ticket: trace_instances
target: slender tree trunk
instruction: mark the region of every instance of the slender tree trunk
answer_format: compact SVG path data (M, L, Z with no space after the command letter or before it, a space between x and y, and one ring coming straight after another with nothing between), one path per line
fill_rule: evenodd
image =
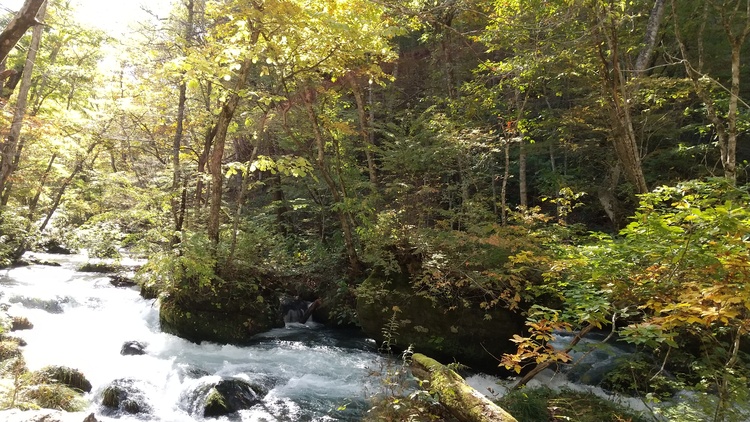
M338 203L342 202L341 195L335 182L328 171L328 165L325 158L325 143L322 132L318 123L317 117L312 106L310 98L305 98L305 106L312 126L317 148L317 153L316 164L330 190L334 200ZM350 267L350 271L354 274L359 274L361 271L361 265L357 253L352 229L345 211L337 209L336 214L338 215L344 238L346 252Z
M364 102L359 85L353 75L349 73L348 77L349 81L357 106L360 125L360 134L362 138L367 162L370 182L373 190L375 190L378 182L377 175L377 170L373 155L374 150L374 146L372 142L372 126L368 127L368 121Z
M34 29L32 35L32 40L28 52L20 88L13 119L8 136L2 146L2 156L0 159L0 190L4 195L7 182L14 170L13 165L15 156L18 148L29 92L31 85L31 78L37 53L40 43L42 35L42 25L37 25ZM46 1L42 5L39 9L38 19L43 20L46 13Z
M519 143L519 185L520 203L521 207L525 209L528 208L528 199L527 176L527 156L526 151L525 140L520 136Z
M654 51L658 34L663 18L665 7L665 0L655 0L651 11L646 29L646 33L644 37L644 45L639 54L636 60L635 68L636 76L644 76Z
M69 175L63 182L60 187L59 187L52 205L49 210L45 219L40 226L38 230L41 234L45 229L49 222L59 206L62 198L70 184L82 169L87 159L92 153L98 144L98 142L91 144L82 158L78 160L74 168Z
M216 125L216 131L213 141L213 149L209 158L209 166L212 184L210 195L210 203L207 234L215 248L218 245L220 237L221 207L223 190L223 176L222 165L227 132L241 98L240 91L245 87L251 66L251 62L248 58L241 66L237 74L237 78L233 87L233 91L224 104L218 117Z
M604 51L603 46L599 45L599 52L602 63L602 76L607 88L606 96L609 103L610 120L612 127L612 140L618 159L622 162L625 173L628 179L634 186L637 193L647 193L648 189L642 169L640 153L631 115L629 101L630 97L627 91L626 82L620 61L619 42L617 34L617 25L613 22L607 22L608 17L600 17L599 29L608 47L608 53Z
M510 145L511 139L506 136L504 144L504 172L502 180L501 189L501 221L503 226L507 225L507 184L510 177Z
M53 154L41 178L40 183L34 196L31 200L29 204L28 214L28 218L30 222L34 220L34 216L41 195L45 186L47 180L52 169L54 163L57 157L57 153L53 153Z
M671 0L675 37L681 52L683 65L696 93L704 103L707 116L713 125L718 141L723 169L725 178L736 184L736 154L738 130L737 125L741 70L741 52L745 42L750 34L750 2L747 3L747 8L745 12L745 23L743 27L738 29L733 23L732 19L737 9L730 13L720 5L712 3L722 22L723 29L731 47L731 80L729 105L727 114L725 118L718 108L710 91L704 85L704 75L702 71L703 60L702 49L702 37L706 19L709 13L708 2L704 9L703 18L700 29L699 60L697 68L690 62L688 52L681 35L677 15L677 9L675 0Z
M195 210L199 211L205 202L203 197L204 183L204 176L206 173L206 169L213 140L217 132L218 128L216 124L213 124L207 131L205 135L202 153L198 158L196 190L195 199Z
M183 136L186 104L187 98L187 83L184 78L186 74L182 73L179 88L178 107L176 119L176 128L172 148L173 182L172 184L173 198L171 202L175 224L172 242L173 247L181 241L184 220L186 201L186 186L181 183L181 168L180 155ZM192 43L192 38L194 22L194 0L188 0L187 5L187 9L188 17L185 30L185 39L186 49L189 49ZM180 200L177 199L178 192Z

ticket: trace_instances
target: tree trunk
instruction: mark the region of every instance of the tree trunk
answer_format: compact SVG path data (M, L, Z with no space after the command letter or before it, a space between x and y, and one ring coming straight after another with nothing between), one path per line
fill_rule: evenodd
M374 150L374 146L371 141L372 127L368 127L368 121L364 102L359 85L353 75L351 73L347 75L357 106L360 125L360 134L363 140L364 149L368 166L369 178L373 190L375 190L377 186L377 170L373 155Z
M703 62L701 43L699 62L697 69L689 60L686 47L680 33L676 3L672 0L671 4L673 13L675 37L681 52L683 65L696 93L705 105L707 116L713 125L715 129L721 155L724 177L736 184L736 154L738 130L737 125L737 118L740 90L741 64L741 52L744 44L750 34L750 10L746 11L744 27L738 30L732 20L737 9L727 15L727 11L719 5L714 5L715 11L719 14L725 34L730 44L731 50L731 80L729 105L726 117L722 116L709 89L704 86L704 75L701 70ZM708 5L704 10L700 33L702 34L709 11Z
M622 164L627 178L634 186L637 193L647 193L648 189L642 169L640 152L630 111L629 98L625 78L619 56L619 41L617 33L618 29L615 22L605 22L609 17L600 17L599 30L608 48L608 52L604 52L604 45L599 45L599 52L602 65L602 76L607 88L606 96L609 104L610 122L612 126L612 141L617 155Z
M42 25L37 25L33 31L31 43L29 47L21 84L11 127L7 138L2 147L2 156L0 159L0 192L4 193L8 180L15 169L13 168L14 158L17 152L23 122L25 114L29 91L31 86L31 78L37 53L42 35ZM44 19L46 11L46 2L43 2L42 8L38 8L39 14L39 19Z
M504 170L501 187L501 221L503 226L507 225L507 184L510 177L510 145L511 139L506 136L504 144Z
M44 188L47 179L52 169L54 163L57 157L57 153L53 153L53 154L41 178L39 186L34 196L31 200L29 204L28 211L28 218L29 222L34 221L34 215L36 211L37 205Z
M646 33L644 37L644 45L639 54L636 61L635 68L636 76L644 76L646 72L649 61L650 62L656 43L658 33L660 28L664 13L665 5L665 0L655 0L654 5L650 14L648 23L646 29Z
M85 156L78 160L74 168L58 189L51 207L49 210L45 219L38 229L39 233L43 232L56 211L67 188L74 179L83 168L84 163L94 150L98 144L97 142L90 145L86 152Z
M340 204L342 201L341 194L328 169L325 157L325 142L314 111L311 103L311 99L306 96L305 101L305 106L312 126L317 148L317 153L316 164L330 190L335 202ZM349 219L345 210L337 210L336 213L338 215L344 239L346 252L350 267L350 271L354 274L359 274L362 270L356 249L352 228L349 223Z
M30 27L36 25L39 27L39 21L44 19L44 12L39 13L42 9L45 0L26 0L19 11L13 18L0 35L0 61L4 60L16 44Z
M427 380L426 387L431 392L436 394L440 403L460 422L516 422L517 420L505 410L498 406L466 383L462 377L452 370L434 360L422 354L417 353L412 356L411 368L413 375L420 380Z
M186 73L182 72L179 88L178 107L176 119L176 128L172 148L173 181L172 186L172 193L173 197L171 202L174 221L174 234L172 238L172 245L173 247L181 241L181 234L183 229L186 201L186 187L181 183L181 169L180 154L183 137L187 90L187 84L184 78ZM187 9L188 17L185 30L185 43L187 48L191 46L194 21L194 0L188 0L187 5Z
M213 149L209 158L209 164L212 184L210 195L210 203L207 233L214 247L218 246L220 235L221 208L223 189L223 177L222 164L225 144L228 129L241 98L240 91L245 87L247 78L251 67L251 62L248 58L241 66L236 77L237 78L233 87L232 92L224 104L218 117L216 125L216 130L213 140Z
M519 140L519 185L520 203L521 207L525 209L528 208L528 199L527 176L527 158L525 142L522 136Z

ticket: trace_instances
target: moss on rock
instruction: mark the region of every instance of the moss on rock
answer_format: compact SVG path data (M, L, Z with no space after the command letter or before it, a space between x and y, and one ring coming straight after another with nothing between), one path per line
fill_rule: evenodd
M90 392L92 388L91 384L86 378L84 374L76 369L63 366L47 366L33 373L32 377L37 383L52 384L61 384L73 389L85 392Z
M500 308L485 310L474 307L459 306L454 309L438 300L434 301L414 293L407 283L387 283L371 277L360 286L357 302L357 309L359 321L365 333L381 343L385 338L383 331L394 314L394 306L398 309L395 318L399 325L393 334L397 348L402 349L412 345L415 350L447 361L456 361L474 368L487 371L497 370L498 362L495 358L516 348L509 340L514 334L524 333L523 318L510 311Z
M280 314L266 302L255 301L250 304L246 304L241 310L223 310L203 303L190 306L176 303L168 298L162 301L160 311L160 322L162 330L194 342L208 341L220 343L239 344L245 343L254 335L275 328L285 326Z
M9 340L2 340L0 343L0 362L21 356L21 351L17 342Z
M83 398L79 392L63 384L39 384L26 388L23 394L23 399L36 405L41 408L56 409L72 412L82 411L88 406L88 402Z
M17 317L12 317L11 327L11 331L16 331L32 329L34 327L32 323L25 317L21 317L15 316Z
M227 405L222 394L219 393L216 388L212 388L209 392L206 401L204 412L204 417L213 417L220 416L228 414L232 412Z

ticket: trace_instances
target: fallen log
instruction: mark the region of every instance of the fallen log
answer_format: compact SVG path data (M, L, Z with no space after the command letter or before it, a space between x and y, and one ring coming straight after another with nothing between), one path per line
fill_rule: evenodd
M457 373L436 361L424 355L418 353L413 355L411 364L412 374L419 379L428 381L429 391L438 395L439 402L455 417L462 422L518 422L515 418L469 385Z

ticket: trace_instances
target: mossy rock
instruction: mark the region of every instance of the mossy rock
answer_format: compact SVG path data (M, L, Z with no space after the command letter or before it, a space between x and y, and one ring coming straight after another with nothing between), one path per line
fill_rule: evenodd
M515 344L509 340L515 334L522 334L524 330L523 319L518 315L505 309L499 308L484 310L478 307L450 309L449 305L433 301L417 294L405 283L386 283L371 277L360 286L357 302L357 310L360 325L365 333L380 343L385 339L383 331L394 314L394 306L399 310L395 317L400 326L393 333L396 349L403 349L412 344L415 351L429 355L448 362L456 361L478 370L496 372L499 364L496 358L516 349Z
M223 396L218 392L216 388L212 388L207 395L205 407L203 417L214 417L226 415L232 413L225 400Z
M37 383L52 384L61 384L73 389L85 392L91 392L92 386L83 373L75 369L63 366L47 366L33 373L33 378Z
M209 390L205 401L203 417L217 417L234 413L240 410L248 409L260 402L261 399L258 393L251 385L241 380L233 379L229 379L221 381Z
M18 342L11 340L5 340L0 341L0 362L10 359L18 357L22 355Z
M35 326L25 317L16 317L18 316L12 318L11 327L10 331L16 331L32 329Z
M104 273L115 273L126 270L123 266L114 264L104 263L89 263L84 264L80 267L78 269L79 272Z
M34 385L25 389L23 393L23 399L36 405L41 408L56 409L63 410L69 412L75 412L85 410L88 406L88 402L81 396L80 392L73 389L63 384L51 383L53 384L42 384Z
M178 336L197 343L205 341L228 344L245 344L256 334L284 326L283 320L278 311L268 305L269 301L261 302L255 301L244 306L241 312L235 311L224 311L218 308L206 309L206 303L190 307L175 303L168 298L162 301L160 311L160 322L162 331Z
M149 413L151 408L148 404L144 393L135 386L135 381L128 379L119 379L114 381L102 391L101 395L102 399L102 406L111 410L132 414Z

